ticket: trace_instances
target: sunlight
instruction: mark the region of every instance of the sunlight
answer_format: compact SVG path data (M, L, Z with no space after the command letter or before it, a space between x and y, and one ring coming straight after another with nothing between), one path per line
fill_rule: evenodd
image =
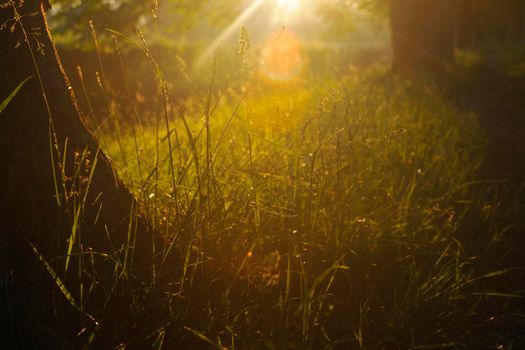
M301 54L299 38L290 29L286 28L270 37L265 44L262 52L265 59L262 66L262 73L268 78L274 81L289 81L299 76L303 67L303 60Z
M202 55L197 59L195 67L201 68L214 53L221 44L229 37L237 32L241 24L242 24L251 18L256 12L268 0L255 0L240 13L238 17L233 20L230 25L223 30L208 47L206 47ZM295 18L301 8L301 0L275 0L274 5L275 11L279 18L285 22L289 22L292 16L292 12Z
M0 0L0 167L0 269L0 349L74 348L83 349L365 349L525 349L525 0Z
M237 32L241 24L252 16L255 12L266 0L254 0L252 4L245 9L229 26L221 32L217 38L205 49L203 54L199 58L196 63L196 67L201 67L206 61L214 53L224 40L234 33Z
M277 3L278 6L290 12L298 10L300 5L300 1L298 0L278 0Z

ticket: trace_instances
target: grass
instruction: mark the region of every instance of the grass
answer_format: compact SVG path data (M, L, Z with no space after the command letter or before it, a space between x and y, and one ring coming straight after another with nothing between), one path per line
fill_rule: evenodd
M482 161L484 137L475 114L459 110L431 81L405 81L380 66L360 72L353 71L338 80L328 78L321 82L305 78L288 84L272 84L253 75L219 86L212 79L207 98L188 100L176 108L164 89L164 112L154 116L137 112L135 120L117 119L119 136L103 140L120 174L141 202L142 210L175 252L181 257L181 266L157 266L157 277L170 279L170 289L158 300L171 311L159 328L164 344L235 349L339 349L413 349L512 346L512 341L495 332L481 333L505 317L504 304L520 296L502 292L488 281L510 272L489 267L486 261L508 228L497 182L479 180L477 169ZM484 314L485 305L494 302L503 307L493 315Z
M34 246L34 252L70 304L90 322L78 336L88 348L99 332L96 315L99 311L85 308L99 284L104 286L103 297L107 305L113 293L130 292L137 318L149 317L137 337L120 339L129 348L145 342L155 348L280 349L366 349L513 348L514 338L499 327L513 312L510 306L522 296L494 282L511 275L514 270L492 264L491 258L501 250L513 218L500 182L480 180L478 169L481 164L485 139L476 115L458 108L432 80L410 81L397 77L381 64L362 71L350 70L342 77L316 80L304 76L290 83L272 83L260 77L248 64L250 57L240 57L242 68L229 79L216 79L221 71L220 59L215 61L208 90L181 102L174 97L143 37L139 42L157 82L159 95L148 110L140 110L128 88L126 106L116 106L102 78L98 78L106 115L96 115L90 103L90 121L104 151L110 155L119 174L139 201L140 208L131 207L127 244L109 255L85 250L81 241L83 209L96 163L86 162L88 151L78 152L72 177L65 173L67 143L53 147L63 150L64 159L57 158L56 197L70 220L69 241L61 263L46 260ZM137 211L143 212L163 242L151 280L133 286L130 250L135 239ZM113 266L114 276L98 276L95 260ZM129 68L119 56L124 80ZM119 327L114 328L114 339L119 339ZM175 265L169 254L179 257Z

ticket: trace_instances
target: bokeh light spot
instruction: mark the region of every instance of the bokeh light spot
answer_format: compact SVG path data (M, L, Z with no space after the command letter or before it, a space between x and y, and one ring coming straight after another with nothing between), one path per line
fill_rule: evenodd
M288 81L298 77L302 70L303 66L303 60L301 52L301 47L299 38L290 29L284 29L274 34L266 41L262 51L263 62L262 69L263 74L268 78L275 81Z

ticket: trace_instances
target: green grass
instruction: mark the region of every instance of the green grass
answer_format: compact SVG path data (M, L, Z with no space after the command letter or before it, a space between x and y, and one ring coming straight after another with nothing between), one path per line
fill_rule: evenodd
M52 328L44 331L66 344L81 344L85 349L97 343L100 332L125 348L141 347L195 349L421 349L466 348L512 349L516 334L508 334L507 320L510 316L523 320L520 310L512 310L513 301L522 297L519 291L508 290L502 282L514 270L493 259L503 250L514 211L499 180L481 180L478 169L483 160L485 137L476 115L458 108L432 80L409 81L391 74L387 67L378 66L359 71L352 69L343 76L315 80L306 76L289 83L271 83L253 71L247 54L239 60L241 67L228 78L217 60L214 64L208 90L178 102L140 33L140 46L158 85L159 97L144 110L140 110L125 80L127 105L118 105L107 84L99 53L100 70L97 74L105 115L98 115L89 103L89 117L104 152L111 156L116 170L138 200L139 208L131 204L127 223L127 240L121 247L110 247L107 252L96 252L83 244L83 220L99 150L73 150L58 143L51 126L49 132L56 202L60 212L60 230L49 245L65 254L49 259L48 252L30 243L30 247L67 306L80 315L83 327L77 335L58 334ZM137 282L133 262L139 214L145 215L162 244L158 244L152 279ZM112 314L114 328L96 321L113 300L124 300L131 321ZM63 307L53 303L57 324L64 323ZM38 325L38 317L28 305L26 318ZM143 327L132 337L124 333L135 324ZM123 78L129 68L119 55ZM103 205L96 196L93 205Z
M181 257L181 266L156 265L157 278L169 282L155 302L170 310L168 316L158 321L152 340L173 346L239 349L414 349L511 346L510 340L495 332L485 332L493 321L505 317L504 306L517 295L505 294L489 283L490 279L507 274L507 270L495 271L486 261L508 228L497 182L479 181L477 170L482 160L484 137L475 114L458 110L431 81L410 82L394 76L381 66L361 72L351 72L344 78L319 81L304 79L288 84L273 84L257 78L235 80L221 86L211 83L207 98L189 100L177 108L165 95L164 112L154 115L139 112L115 119L118 127L106 127L103 143L122 177L141 202L141 209L175 254ZM495 300L499 306L492 319L482 310Z

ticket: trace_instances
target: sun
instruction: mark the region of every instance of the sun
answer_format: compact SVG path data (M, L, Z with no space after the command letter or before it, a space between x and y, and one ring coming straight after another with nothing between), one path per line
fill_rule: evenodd
M290 12L299 9L300 5L300 0L277 0L277 5L285 10Z

